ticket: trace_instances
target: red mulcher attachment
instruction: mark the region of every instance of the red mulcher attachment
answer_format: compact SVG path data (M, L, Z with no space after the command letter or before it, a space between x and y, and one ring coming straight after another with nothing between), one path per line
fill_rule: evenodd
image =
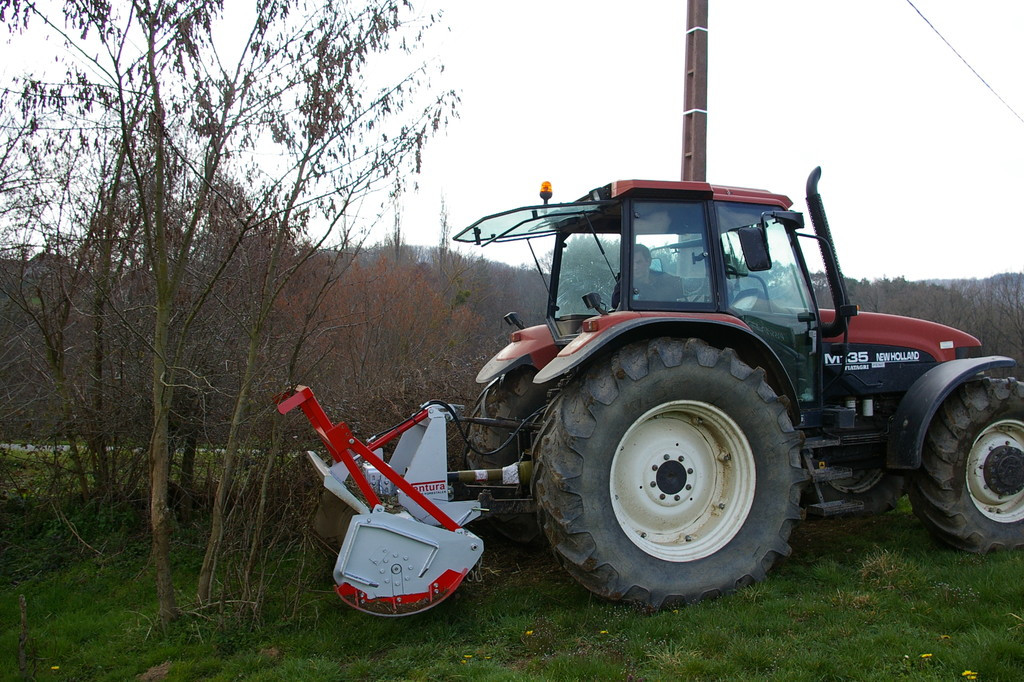
M364 444L356 438L345 423L332 424L309 387L297 386L294 393L280 402L277 408L282 415L300 406L335 461L329 469L313 452L309 455L328 489L356 510L346 535L334 571L337 593L346 604L370 614L386 616L410 615L428 609L452 594L483 554L483 541L460 525L480 516L476 501L448 501L445 424L452 417L450 406L432 402L401 424ZM379 495L396 495L403 510L393 514L385 510ZM389 465L379 455L379 449L401 435ZM350 475L369 505L360 502L343 483Z

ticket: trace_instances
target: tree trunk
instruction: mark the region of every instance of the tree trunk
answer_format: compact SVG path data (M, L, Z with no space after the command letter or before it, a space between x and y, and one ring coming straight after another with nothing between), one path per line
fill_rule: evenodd
M177 618L180 612L176 603L170 561L170 543L172 531L172 517L168 502L168 490L170 467L168 432L169 413L172 396L172 382L165 359L168 351L168 337L169 315L166 301L158 300L154 332L153 397L153 430L149 447L150 469L150 512L152 536L151 556L155 570L160 621L165 626Z
M238 448L239 433L244 418L257 358L257 348L262 329L262 324L257 324L257 328L250 331L250 340L245 369L236 398L225 451L222 476L217 488L211 520L211 528L203 563L200 573L197 594L199 601L204 603L210 600L213 579L224 533L227 499L232 483Z
M181 465L180 484L183 496L181 502L180 512L182 523L187 525L191 522L194 505L193 500L195 492L195 464L198 442L198 437L195 427L188 425L184 434L183 451Z

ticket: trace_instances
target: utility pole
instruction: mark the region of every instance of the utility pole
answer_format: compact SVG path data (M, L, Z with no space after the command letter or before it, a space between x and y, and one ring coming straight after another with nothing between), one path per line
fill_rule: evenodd
M684 97L684 121L682 159L682 180L706 181L707 141L707 106L708 0L687 0L687 19Z

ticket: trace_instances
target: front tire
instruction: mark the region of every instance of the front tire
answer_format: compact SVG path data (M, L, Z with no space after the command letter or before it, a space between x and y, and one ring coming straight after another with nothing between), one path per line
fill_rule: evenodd
M471 413L472 417L500 418L517 420L527 418L543 406L549 385L532 383L537 371L532 365L514 369L491 382L480 395ZM497 469L518 462L521 456L519 439L515 438L502 447L511 432L470 423L468 430L469 447L465 455L467 466L472 469ZM544 541L535 514L517 514L496 514L488 517L494 529L509 539L524 544Z
M912 477L909 492L913 510L933 536L954 547L976 553L986 553L994 550L1024 548L1024 386L1015 379L984 379L961 386L944 402L928 430L922 455L922 468Z
M601 597L638 603L656 608L718 596L763 579L770 566L790 552L787 538L800 516L800 490L805 479L799 460L800 435L793 429L786 408L764 380L764 371L751 369L730 350L718 350L697 339L683 340L661 338L628 345L597 363L566 385L547 413L536 450L534 485L542 526L559 560L580 583Z

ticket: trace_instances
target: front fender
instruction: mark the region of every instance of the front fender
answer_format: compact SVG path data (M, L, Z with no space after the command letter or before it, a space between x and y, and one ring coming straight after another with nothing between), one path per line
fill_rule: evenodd
M588 319L584 324L584 331L543 367L534 378L534 383L546 383L587 362L600 353L610 352L635 340L664 336L679 338L700 338L719 348L732 348L749 365L763 368L768 382L779 395L788 397L790 414L794 424L800 421L799 405L794 387L776 354L738 318L718 313L683 313L671 315L624 311Z
M957 388L980 373L989 369L1015 366L1015 360L1002 356L990 356L979 358L951 360L937 365L917 379L903 397L894 416L887 446L887 467L894 469L915 469L920 466L924 439L933 418L944 400Z
M476 383L485 384L519 366L528 365L541 369L546 366L557 353L558 349L546 325L537 325L511 333L510 342L481 368L476 378Z

